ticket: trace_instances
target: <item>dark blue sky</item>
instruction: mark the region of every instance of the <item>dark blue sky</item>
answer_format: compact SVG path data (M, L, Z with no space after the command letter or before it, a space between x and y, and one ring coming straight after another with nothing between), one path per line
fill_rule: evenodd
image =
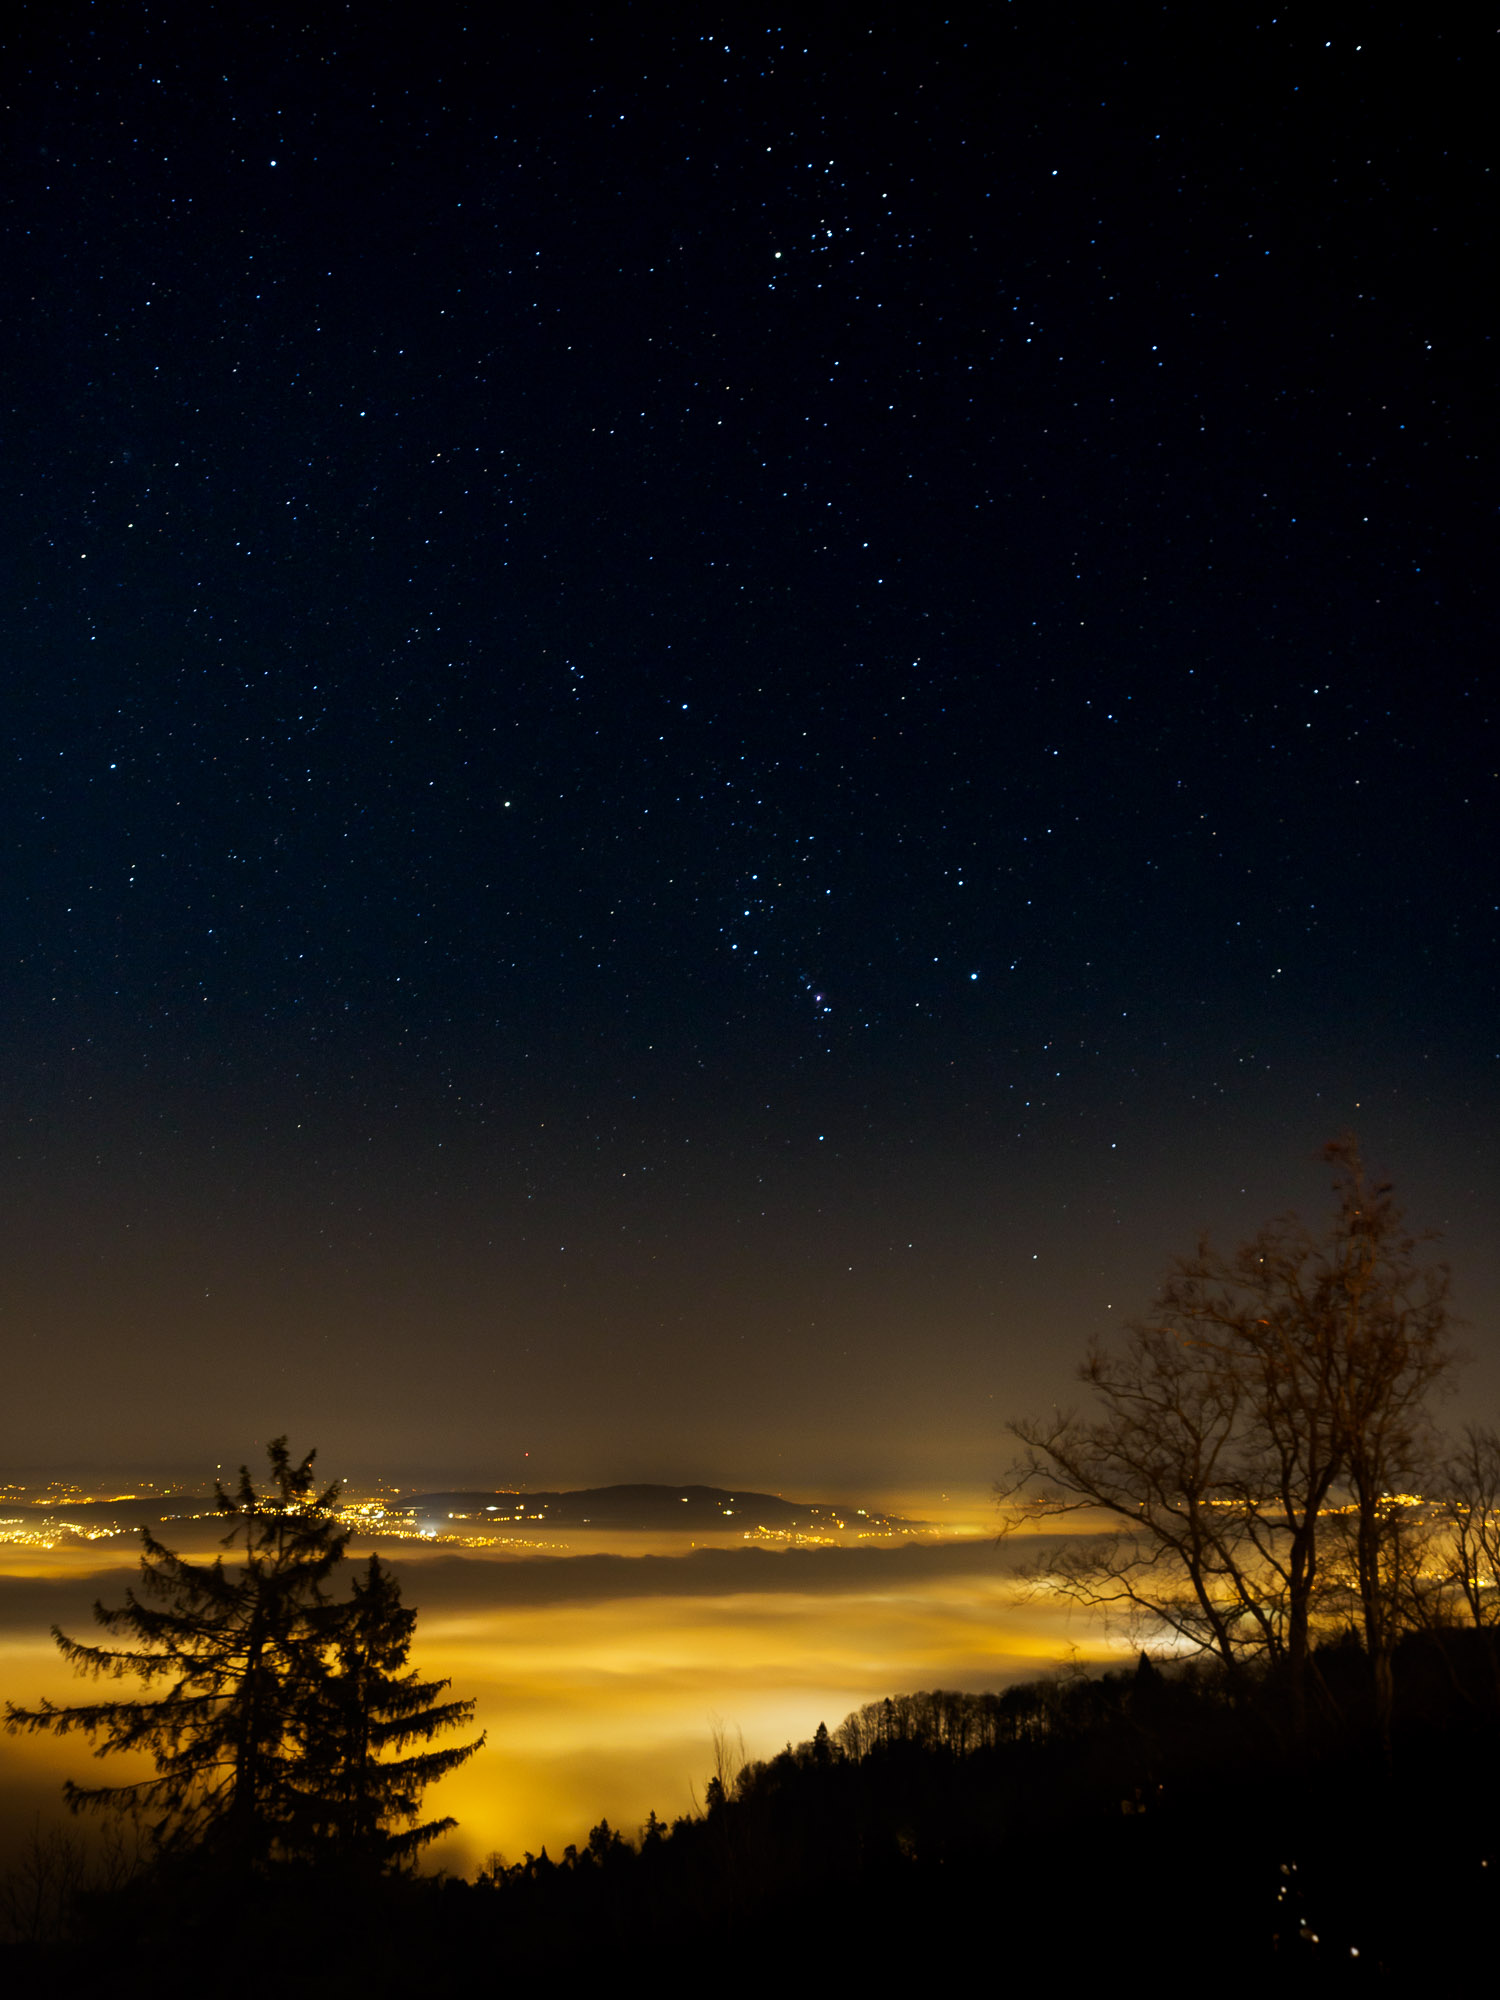
M792 31L762 16L605 9L497 31L488 8L361 6L350 16L48 5L6 40L3 379L4 970L7 1455L213 1462L282 1429L349 1464L513 1477L982 1478L1013 1410L1064 1392L1073 1357L1208 1222L1230 1241L1280 1207L1322 1205L1321 1142L1351 1124L1449 1247L1478 1355L1468 1401L1494 1413L1496 951L1491 308L1478 281L1489 233L1491 52L1449 25L1354 36L1333 12L1013 6Z

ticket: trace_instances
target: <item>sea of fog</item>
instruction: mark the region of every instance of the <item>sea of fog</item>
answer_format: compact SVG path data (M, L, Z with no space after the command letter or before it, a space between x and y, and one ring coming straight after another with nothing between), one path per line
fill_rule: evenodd
M381 1544L419 1618L412 1665L476 1704L474 1732L485 1731L485 1748L427 1795L428 1813L456 1817L459 1831L431 1851L430 1865L467 1873L497 1850L508 1859L582 1840L600 1818L633 1833L651 1810L667 1820L693 1808L713 1767L715 1731L748 1758L766 1757L875 1698L920 1688L989 1689L1049 1673L1069 1659L1101 1660L1120 1645L1057 1597L1030 1594L1016 1576L1018 1544L996 1545L989 1495L881 1495L882 1508L933 1524L919 1533L819 1547L745 1546L741 1538L636 1533L549 1535L548 1546L454 1551L441 1545ZM126 1540L45 1551L0 1548L0 1695L20 1703L88 1699L48 1635L54 1623L80 1639L94 1636L91 1602L117 1603L137 1572ZM97 1763L80 1737L0 1736L0 1859L36 1826L61 1817L60 1781L119 1782L134 1774L122 1758Z

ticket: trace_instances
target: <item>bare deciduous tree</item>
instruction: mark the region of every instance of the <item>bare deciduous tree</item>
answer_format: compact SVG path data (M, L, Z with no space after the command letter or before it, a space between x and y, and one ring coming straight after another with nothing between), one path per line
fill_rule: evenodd
M1101 1510L1108 1520L1100 1535L1067 1540L1031 1570L1085 1603L1124 1607L1236 1668L1252 1657L1283 1663L1300 1704L1315 1620L1354 1616L1373 1666L1380 1710L1389 1712L1391 1659L1409 1567L1402 1538L1408 1524L1396 1496L1411 1485L1429 1447L1427 1405L1451 1365L1447 1269L1423 1258L1387 1186L1368 1182L1353 1138L1343 1138L1324 1152L1337 1171L1335 1214L1320 1234L1291 1216L1270 1223L1228 1257L1204 1240L1170 1272L1148 1316L1131 1327L1121 1350L1095 1349L1079 1371L1094 1397L1092 1409L1010 1427L1025 1449L1002 1491L1014 1524Z
M1478 1627L1500 1625L1500 1435L1492 1429L1469 1427L1443 1467L1439 1516L1445 1531L1442 1576L1450 1598L1456 1597L1463 1606L1467 1621Z

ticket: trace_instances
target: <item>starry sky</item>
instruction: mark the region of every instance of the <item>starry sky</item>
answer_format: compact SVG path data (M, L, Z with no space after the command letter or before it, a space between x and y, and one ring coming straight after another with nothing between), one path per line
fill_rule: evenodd
M0 1456L10 1464L235 1464L281 1430L350 1472L554 1484L652 1476L796 1487L988 1478L1005 1458L1005 1418L1064 1395L1086 1340L1141 1307L1172 1253L1328 1198L1320 1145L1351 1126L1451 1257L1472 1355L1461 1412L1496 1414L1496 709L1492 623L1491 50L1451 12L1356 32L1336 9L1003 6L872 10L806 25L759 11L366 5L298 11L47 1L3 31L0 680L4 683Z

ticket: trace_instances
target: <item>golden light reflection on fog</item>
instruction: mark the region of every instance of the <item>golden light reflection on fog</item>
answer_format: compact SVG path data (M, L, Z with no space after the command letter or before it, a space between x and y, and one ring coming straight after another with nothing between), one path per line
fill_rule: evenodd
M485 1754L445 1783L442 1805L462 1822L464 1855L450 1858L458 1867L498 1846L511 1859L546 1842L554 1854L601 1816L632 1831L652 1808L666 1818L689 1809L712 1767L711 1732L716 1720L742 1733L748 1756L767 1756L872 1698L921 1687L983 1688L1042 1672L1080 1637L1058 1606L1018 1605L1013 1590L989 1572L895 1594L756 1595L690 1600L659 1598L471 1616L437 1622L422 1636L420 1665L452 1674L456 1688L476 1697L489 1740Z
M1106 1640L1057 1601L1025 1602L993 1543L977 1535L967 1543L839 1557L706 1555L653 1537L651 1565L538 1562L518 1571L514 1557L397 1560L406 1596L421 1612L412 1662L424 1673L450 1677L455 1695L474 1698L487 1749L429 1793L429 1810L457 1817L461 1830L431 1861L466 1873L496 1848L509 1858L582 1840L601 1816L632 1833L652 1809L667 1819L690 1809L712 1767L711 1730L721 1723L752 1758L767 1756L876 1697L923 1688L985 1689L1041 1674L1075 1647L1085 1659L1105 1656ZM15 1701L85 1698L46 1634L53 1617L79 1637L89 1632L88 1601L118 1602L134 1571L123 1567L100 1576L97 1551L57 1551L46 1564L35 1554L0 1550L0 1688ZM0 1782L10 1803L6 1845L15 1837L17 1812L56 1811L61 1776L125 1780L124 1760L95 1764L80 1741L0 1737ZM562 1598L560 1602L490 1602L496 1588ZM962 1527L956 1506L943 1524L949 1536ZM633 1594L648 1570L651 1594Z

